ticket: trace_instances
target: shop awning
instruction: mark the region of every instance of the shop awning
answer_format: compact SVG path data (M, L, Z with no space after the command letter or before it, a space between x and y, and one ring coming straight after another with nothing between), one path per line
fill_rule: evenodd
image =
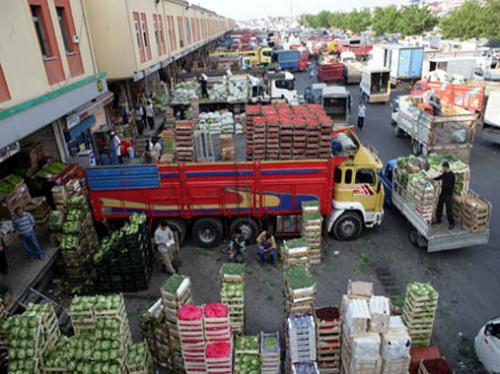
M90 116L85 119L75 126L70 130L66 132L67 136L68 141L69 140L73 139L79 135L83 132L89 129L94 125L96 124L96 120L95 116Z

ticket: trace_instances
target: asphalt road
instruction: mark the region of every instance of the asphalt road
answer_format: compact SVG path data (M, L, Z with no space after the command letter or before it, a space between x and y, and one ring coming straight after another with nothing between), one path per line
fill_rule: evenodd
M490 245L439 253L429 254L412 246L408 239L408 226L404 219L397 211L386 209L385 221L381 227L367 232L358 240L353 242L338 242L330 238L323 252L324 258L322 264L313 268L318 287L317 306L339 305L347 286L348 279L373 281L377 295L403 295L407 283L415 281L431 282L440 295L433 339L457 371L463 373L481 373L471 360L470 343L482 325L491 318L500 314L500 299L499 295L500 277L498 252L500 241L500 233L494 229L499 226L500 206L500 194L496 191L500 185L500 173L497 165L499 147L477 138L474 147L471 167L472 173L472 188L493 203ZM254 248L249 248L249 255L246 283L246 334L256 334L262 331L283 331L284 324L283 305L283 275L279 268L259 267L253 255ZM182 266L180 271L192 278L194 303L201 304L218 300L218 273L221 263L227 260L222 247L218 250L202 250L187 244L181 251ZM409 139L393 137L390 122L390 105L373 104L368 106L365 128L360 134L362 141L375 147L384 162L411 152ZM166 276L155 271L149 290L126 297L134 338L139 339L137 318L140 312L159 296L159 289ZM300 92L311 82L308 76L297 76L297 86ZM356 115L359 96L359 88L351 85L350 90L354 99L353 110ZM405 94L397 90L394 95ZM336 257L334 251L340 252Z

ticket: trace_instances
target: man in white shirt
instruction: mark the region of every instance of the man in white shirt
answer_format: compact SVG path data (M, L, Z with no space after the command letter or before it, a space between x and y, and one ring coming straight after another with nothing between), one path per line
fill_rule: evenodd
M154 116L154 107L152 101L149 100L146 106L145 112L146 110L146 116L149 126L151 130L154 130L155 125Z
M157 249L160 254L165 268L167 272L171 274L175 274L176 272L172 264L172 255L175 248L175 239L173 231L169 228L166 221L161 221L158 227L155 232L154 237L154 241L157 246Z
M114 131L113 130L110 134L111 138L112 160L112 164L117 164L121 162L121 141Z
M365 119L366 113L366 106L362 101L359 105L358 110L358 119L357 126L359 130L362 130L364 126Z

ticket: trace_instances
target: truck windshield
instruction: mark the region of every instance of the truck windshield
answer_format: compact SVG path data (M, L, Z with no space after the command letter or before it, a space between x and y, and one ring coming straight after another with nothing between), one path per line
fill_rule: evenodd
M356 173L356 177L355 182L357 184L366 184L375 185L375 179L374 172L370 169L358 169Z
M276 88L288 90L294 90L294 80L276 80L275 82Z

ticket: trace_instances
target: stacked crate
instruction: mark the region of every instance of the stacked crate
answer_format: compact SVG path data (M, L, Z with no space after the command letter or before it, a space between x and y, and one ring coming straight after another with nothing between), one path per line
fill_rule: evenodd
M478 232L486 230L489 226L490 212L490 207L488 203L481 198L472 194L468 194L465 199L462 206L461 214L461 218L462 224L465 229L470 232Z
M171 128L163 130L160 134L160 136L163 141L163 145L162 150L163 154L161 155L160 160L163 162L172 162L174 158L175 141L174 130Z
M126 366L128 374L149 374L153 372L153 364L152 360L151 355L146 344L141 342L131 345L128 352Z
M426 180L421 178L418 173L414 175L410 176L407 189L407 198L409 202L411 202L416 212L425 222L430 223L432 222L435 203L436 192L434 186Z
M301 265L309 267L310 263L309 253L308 246L306 239L294 239L290 240L283 241L283 245L281 248L281 256L285 267L296 265Z
M69 197L68 190L67 192L66 186L62 185L64 186L54 186L51 191L53 200L57 210L59 210L65 212L66 210L67 205Z
M46 345L50 347L54 347L61 336L58 320L56 313L52 304L37 304L29 303L24 315L41 316L41 321Z
M41 373L40 369L43 353L46 348L46 342L43 332L42 317L33 315L14 315L9 321L12 327L9 331L9 341L8 345L9 363L9 373ZM32 350L32 354L27 356L24 352L28 349Z
M323 307L315 310L316 337L317 341L317 360L320 371L323 374L336 374L340 373L340 358L341 336L341 321L338 309L334 307Z
M227 263L222 265L220 273L221 281L221 303L228 305L230 313L231 326L234 332L241 334L244 332L245 309L244 284L244 279L245 267L241 264L231 264Z
M170 353L169 336L165 316L163 310L162 300L158 299L145 311L141 314L139 323L142 337L146 340L150 352L151 352L153 361L158 365L164 368L170 367Z
M259 351L259 336L247 336L235 335L235 362L234 367L235 373L246 372L251 372L259 373L261 369Z
M205 350L206 374L233 374L233 348L232 341L216 341L207 343Z
M385 333L381 334L382 340L381 356L382 356L382 374L407 374L410 366L411 359L410 355L411 341L408 331L400 316L390 317L389 328Z
M309 315L291 315L287 321L287 334L288 356L291 364L304 363L311 363L316 361L316 328L314 318Z
M279 332L273 333L267 333L261 332L260 337L260 346L261 368L261 374L277 374L281 373L281 354Z
M285 310L287 315L294 314L313 314L316 295L316 285L315 280L307 268L301 265L293 265L285 269L285 297L286 303Z
M403 320L408 328L409 335L411 336L412 344L415 346L425 347L430 345L433 327L438 301L438 294L430 284L416 283L412 283L407 286L406 292L405 303L403 307Z
M321 136L319 144L319 157L323 159L327 158L331 156L331 139L333 127L333 121L329 117L325 115L320 117L320 130Z
M185 304L180 307L178 311L178 329L184 365L184 369L187 374L194 373L205 373L207 368L205 358L205 341L203 319L203 308L190 304Z
M323 218L320 213L319 202L314 201L310 202L302 202L302 237L307 241L308 251L308 255L311 264L320 264L321 262L322 232Z
M66 277L67 281L73 284L79 284L86 281L93 265L93 257L98 245L98 240L87 200L85 196L81 195L75 195L70 198L68 204L69 211L67 215L62 229L63 233L60 245L62 254L66 269Z
M204 336L208 342L226 341L230 341L232 336L229 307L225 304L219 303L206 304L203 309L204 327Z
M193 122L185 120L183 121L175 121L175 157L178 162L190 162L194 161L193 156L194 156L193 137Z
M260 117L256 117L252 119L254 124L253 131L253 139L250 144L253 150L253 160L266 160L266 139L267 135L266 122L264 118Z
M192 300L191 283L190 278L180 275L173 275L164 282L160 291L161 295L161 301L166 324L166 330L168 331L169 347L170 354L173 367L177 370L182 370L183 364L181 341L178 326L178 311L180 307L186 304L190 304Z

